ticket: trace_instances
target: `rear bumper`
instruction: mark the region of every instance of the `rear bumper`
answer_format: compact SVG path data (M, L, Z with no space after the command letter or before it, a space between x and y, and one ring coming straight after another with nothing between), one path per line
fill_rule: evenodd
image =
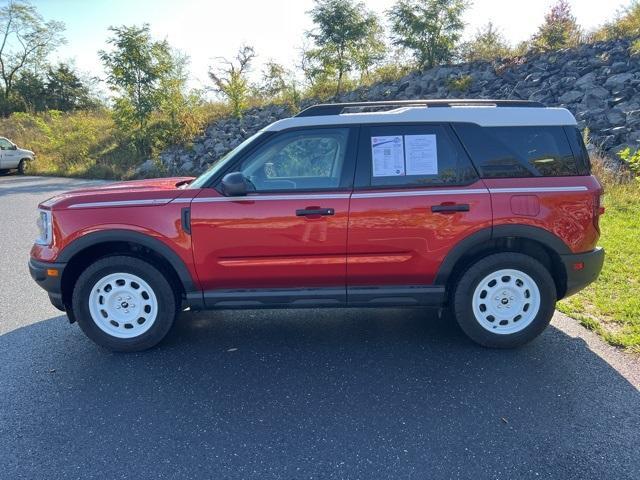
M61 263L53 263L41 262L32 258L29 261L29 268L31 276L37 284L49 294L49 298L52 304L61 311L65 311L64 303L62 299L61 282L64 269L67 264ZM56 270L58 275L50 275L50 270Z
M592 251L578 254L560 255L564 264L566 275L566 290L564 297L572 295L578 292L597 279L603 265L605 254L604 248L597 248Z

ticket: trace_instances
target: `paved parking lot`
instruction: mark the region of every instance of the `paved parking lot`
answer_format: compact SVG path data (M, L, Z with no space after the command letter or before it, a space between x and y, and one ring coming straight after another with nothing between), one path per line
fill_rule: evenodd
M35 231L36 203L54 194L89 183L81 180L3 176L0 183L0 478L105 479L177 478L299 479L450 479L455 478L488 479L640 479L640 363L605 344L571 320L557 314L551 327L538 340L514 352L481 349L468 341L450 318L427 309L313 310L185 313L161 347L141 354L110 354L89 342L76 325L69 325L30 278L25 264Z

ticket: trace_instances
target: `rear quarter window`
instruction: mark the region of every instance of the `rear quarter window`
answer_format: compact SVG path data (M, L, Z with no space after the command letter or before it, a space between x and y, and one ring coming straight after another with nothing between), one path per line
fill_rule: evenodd
M453 126L479 172L482 178L545 177L570 176L583 175L582 161L578 162L571 148L566 132L562 126L490 127L483 127L473 124L459 124Z
M363 127L360 136L359 163L356 187L411 187L467 185L477 180L478 176L464 150L449 127L444 125L428 125L393 125L367 126ZM384 158L385 151L389 156L388 160Z

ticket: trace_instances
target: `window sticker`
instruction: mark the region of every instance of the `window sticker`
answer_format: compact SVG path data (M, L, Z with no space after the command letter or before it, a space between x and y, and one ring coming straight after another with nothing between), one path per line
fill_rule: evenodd
M371 137L373 173L373 177L394 176L400 176L405 175L405 165L403 139L399 134L398 136L381 136Z
M406 175L438 175L437 143L435 134L428 135L408 135L404 136L404 140L406 152Z

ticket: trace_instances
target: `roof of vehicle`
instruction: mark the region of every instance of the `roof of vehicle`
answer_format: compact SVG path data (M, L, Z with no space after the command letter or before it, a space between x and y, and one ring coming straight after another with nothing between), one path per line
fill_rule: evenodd
M290 128L318 126L391 123L450 122L474 123L486 127L503 126L576 126L576 120L570 112L563 108L548 108L537 102L506 100L460 100L420 100L323 104L312 106L293 117L277 121L265 128L266 131L278 131Z

